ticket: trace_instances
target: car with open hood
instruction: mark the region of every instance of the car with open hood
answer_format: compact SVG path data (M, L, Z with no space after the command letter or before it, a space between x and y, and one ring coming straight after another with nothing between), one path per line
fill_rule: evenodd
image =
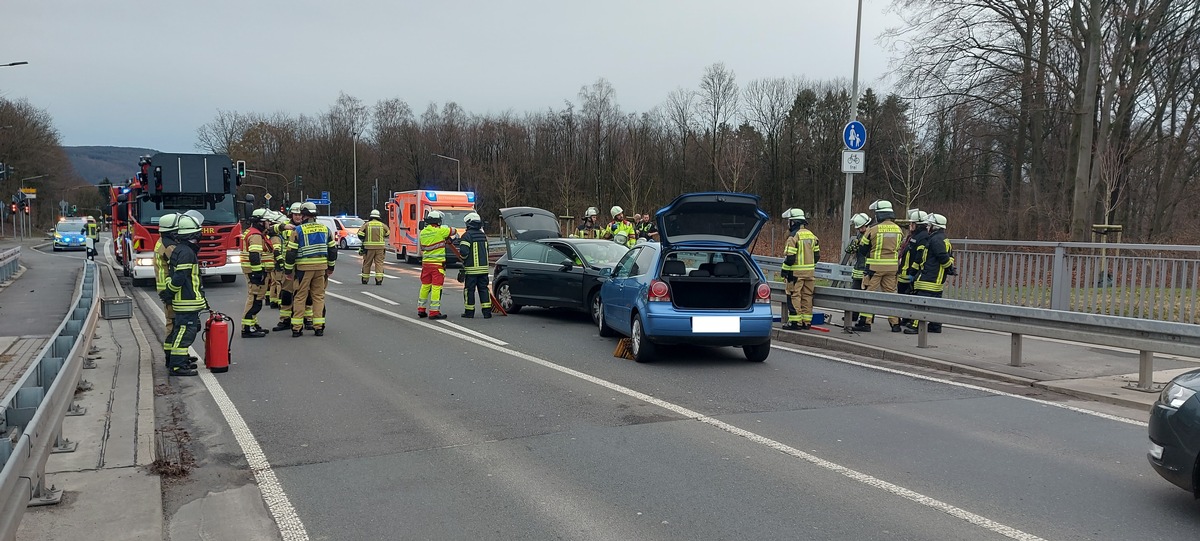
M638 362L652 361L657 347L673 344L689 344L719 346L740 346L749 360L761 363L769 355L772 326L771 290L761 270L751 256L749 249L768 217L758 206L759 197L751 194L710 192L681 195L654 215L661 240L635 245L607 276L600 290L600 310L597 323L601 336L630 336L632 353Z
M610 271L629 249L610 240L573 238L562 238L557 217L549 211L531 207L501 208L500 213L511 238L506 239L506 252L497 261L493 270L493 291L502 309L509 313L516 313L526 306L576 309L591 312L594 324L599 316L598 298L602 275Z
M1175 377L1163 390L1152 408L1148 426L1150 445L1148 459L1152 467L1161 476L1200 499L1200 396L1196 396L1200 389L1200 370L1194 370Z

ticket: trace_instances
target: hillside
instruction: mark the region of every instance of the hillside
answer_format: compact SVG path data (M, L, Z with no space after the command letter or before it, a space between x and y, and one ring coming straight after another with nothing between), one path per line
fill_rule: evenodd
M107 177L115 183L131 177L135 174L139 157L157 152L151 149L124 147L96 146L63 147L72 165L77 173L88 182L95 184Z

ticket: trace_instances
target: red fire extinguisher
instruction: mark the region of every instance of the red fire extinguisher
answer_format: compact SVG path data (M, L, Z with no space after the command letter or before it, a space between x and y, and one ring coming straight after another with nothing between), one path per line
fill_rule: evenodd
M210 311L210 317L206 320L203 336L205 351L205 367L215 373L221 373L229 371L233 337L230 331L232 321L230 317L220 312Z

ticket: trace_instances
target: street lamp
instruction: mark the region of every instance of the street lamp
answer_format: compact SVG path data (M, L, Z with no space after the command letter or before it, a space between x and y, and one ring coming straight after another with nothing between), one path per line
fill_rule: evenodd
M26 65L29 63L26 61L21 61L17 62L13 62L6 64L0 64L0 67L10 67L15 66Z
M453 161L456 163L457 187L458 191L461 191L461 177L460 160L443 155L434 153L433 155L437 157Z
M353 172L354 194L354 216L360 216L358 211L357 180L356 150L357 133L356 131L352 131L352 141L353 163Z

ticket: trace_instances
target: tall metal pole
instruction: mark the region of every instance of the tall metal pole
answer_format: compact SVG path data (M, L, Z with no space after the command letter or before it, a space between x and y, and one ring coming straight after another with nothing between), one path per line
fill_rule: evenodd
M857 12L856 31L853 71L851 104L850 109L850 121L857 120L857 108L859 99L858 84L859 60L861 32L862 6L862 0L858 0ZM842 218L842 244L843 250L848 249L850 242L850 225L849 221L852 214L853 180L854 173L846 173L844 198Z
M460 162L457 160L455 161L456 165L457 187L457 191L461 191L461 173Z
M352 132L353 146L353 161L354 195L354 215L359 217L358 207L357 184L356 146L357 132Z

